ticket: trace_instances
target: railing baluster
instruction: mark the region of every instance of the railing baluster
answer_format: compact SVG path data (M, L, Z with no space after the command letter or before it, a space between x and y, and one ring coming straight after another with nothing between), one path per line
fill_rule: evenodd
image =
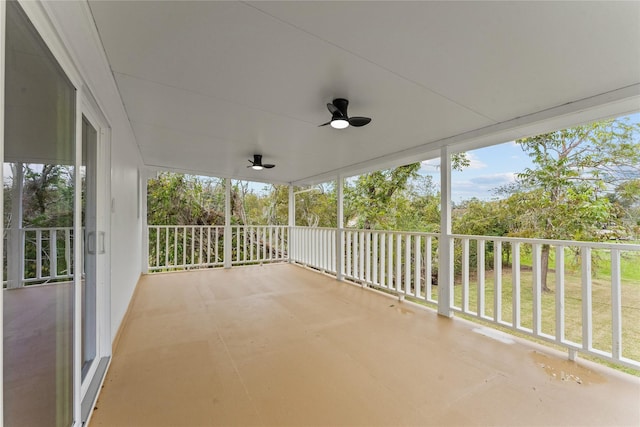
M174 227L174 252L173 265L176 266L178 265L178 227Z
M185 226L182 227L183 233L183 243L182 248L183 256L182 265L185 266L186 266L186 262L187 244L187 227Z
M238 232L238 233L242 233L242 243L243 241L242 248L242 260L246 262L247 260L248 253L247 248L248 250L247 243L248 238L247 233L247 229L249 228L245 226L244 228L240 229L239 227ZM240 236L238 236L238 240L240 240ZM254 260L250 259L248 260L252 261Z
M591 247L581 247L582 275L582 345L584 350L592 350L592 290L591 267Z
M360 233L359 231L355 231L354 236L352 240L353 248L353 254L352 258L353 266L353 275L355 279L358 279L360 274L359 269L359 257L360 249L359 245Z
M421 236L416 234L414 245L414 256L415 262L414 269L414 295L417 299L421 297L421 285L422 281L421 276L421 261L422 257L421 252Z
M540 244L536 243L532 245L532 272L533 278L532 282L533 300L532 304L533 310L532 309L533 322L532 326L533 334L537 335L541 330L541 248Z
M372 252L371 256L372 260L372 282L376 285L378 285L378 251L379 247L378 238L379 232L373 232L372 239Z
M622 304L621 299L621 275L620 252L619 250L611 249L611 297L612 319L612 357L618 361L622 356L622 327L621 308Z
M556 328L555 335L557 343L562 343L565 338L565 304L564 267L564 246L556 246L555 277L556 277L555 286L555 318Z
M485 313L485 241L479 238L477 241L477 309L477 317L484 317Z
M432 279L432 237L428 236L426 240L425 249L425 299L428 301L433 301L432 286L433 286Z
M159 256L160 258L160 227L157 227L156 230L156 267L159 267L160 265Z
M211 226L207 226L207 242L206 249L207 247L206 254L206 262L208 266L211 262L210 260L211 250Z
M501 322L502 314L502 245L502 241L494 241L494 313L493 317L496 322Z
M220 261L219 256L219 232L220 228L216 226L215 231L215 245L214 250L215 262L217 263Z
M330 259L331 267L331 271L335 273L337 270L336 262L337 258L336 243L336 235L337 231L332 229L330 232L331 240L330 250L331 254Z
M513 327L517 329L520 328L521 321L520 312L520 292L521 288L520 279L520 243L515 241L512 245L512 319Z
M68 228L65 232L65 259L67 271L67 275L72 275L73 267L71 255L72 250L71 249L71 236L72 230ZM22 277L24 277L24 266L23 264L22 273Z
M236 254L235 259L236 263L238 263L242 261L242 253L241 249L242 239L242 232L246 232L245 227L239 225L237 226L233 226L232 229L232 237L235 233L236 239Z
M42 232L39 228L36 232L36 278L41 280L42 276Z
M380 286L386 287L386 273L385 269L386 265L386 243L387 237L386 233L381 233L380 236Z
M271 260L273 259L273 231L272 227L269 227L267 228L268 232L268 259Z
M371 272L371 232L367 230L365 238L365 279L367 283L372 283Z
M393 232L388 234L387 249L387 287L390 289L394 289L393 268L393 261L394 263L393 255L393 246L394 236Z
M364 264L364 254L365 250L364 237L365 232L360 230L359 235L359 270L358 268L359 274L359 279L363 280L365 279Z
M462 262L461 260L462 276L461 307L464 313L469 313L469 275L470 271L469 258L469 238L461 238L462 248Z
M330 252L331 248L330 243L330 234L328 229L322 229L323 252L324 256L322 269L326 272L330 270L330 256L331 256Z
M314 258L314 266L319 269L321 268L321 264L322 262L321 258L322 254L321 249L322 251L321 240L321 234L319 230L315 230L314 235L314 240L312 248L313 248Z
M344 234L346 234L346 246L345 244L346 250L346 267L345 269L346 277L352 277L351 270L352 272L351 265L351 256L352 252L351 239L351 231L348 231Z
M164 265L167 266L169 265L169 247L170 249L169 240L169 228L168 226L165 230L165 261Z
M396 246L395 250L396 260L395 259L396 271L395 284L394 289L400 293L402 289L402 235L397 233L396 238Z
M411 249L412 237L408 233L405 237L405 258L404 263L405 267L404 272L404 291L406 295L411 295Z
M49 234L50 244L49 242L50 250L50 268L49 277L54 280L57 276L57 229L51 229Z
M191 228L191 265L194 265L195 263L195 228L193 225Z

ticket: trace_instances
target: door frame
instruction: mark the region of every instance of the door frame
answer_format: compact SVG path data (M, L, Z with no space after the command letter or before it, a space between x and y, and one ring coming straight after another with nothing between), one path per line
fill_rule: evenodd
M82 313L80 303L76 309L76 325L74 336L76 362L75 371L78 381L80 402L84 399L97 371L98 364L102 358L111 356L110 333L110 255L111 197L110 179L111 161L111 146L110 133L106 119L86 86L83 86L78 92L78 108L77 117L81 129L83 116L96 131L97 154L96 189L96 221L97 225L96 246L105 249L101 252L96 251L96 354L83 381L81 374L83 361L81 356L82 336ZM82 301L80 286L76 286L76 301ZM82 132L80 131L77 139L80 150L82 146Z

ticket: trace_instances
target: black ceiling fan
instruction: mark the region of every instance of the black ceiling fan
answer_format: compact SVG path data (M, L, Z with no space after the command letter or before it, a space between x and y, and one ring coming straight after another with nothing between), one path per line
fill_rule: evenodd
M263 164L262 161L262 155L256 154L253 155L254 159L252 160L248 160L251 164L252 165L246 167L256 170L261 170L264 168L268 169L273 168L276 166L273 164Z
M346 128L350 125L356 127L364 126L371 122L371 118L365 117L348 117L347 112L349 102L347 99L339 98L335 98L332 103L328 103L327 106L332 115L332 120L320 125L321 126L331 125L333 128L340 129Z

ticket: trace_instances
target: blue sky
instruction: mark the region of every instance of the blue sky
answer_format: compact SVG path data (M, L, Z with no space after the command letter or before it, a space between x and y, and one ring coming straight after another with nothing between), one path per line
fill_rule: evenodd
M452 198L455 203L475 197L484 200L488 200L494 197L492 190L515 181L515 174L531 166L531 160L514 141L469 152L466 152L471 164L461 172L452 170ZM434 182L438 188L440 178L438 167L441 159L434 159L422 162L421 175L432 175Z

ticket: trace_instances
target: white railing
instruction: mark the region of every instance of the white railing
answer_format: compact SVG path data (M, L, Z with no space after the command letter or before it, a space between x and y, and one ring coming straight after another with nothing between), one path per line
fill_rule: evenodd
M450 306L453 311L564 347L572 360L580 352L636 369L640 368L640 355L625 348L632 348L640 335L640 326L637 321L640 311L636 297L640 283L624 283L621 268L625 259L639 259L640 245L457 235L448 235L454 249L453 264L448 266L439 266L438 249L440 234L343 229L341 239L343 243L340 272L347 280L378 288L418 302L438 303L437 272L439 268L449 268L456 280L452 287ZM337 251L336 240L340 234L338 229L294 227L291 232L291 261L336 275ZM542 292L542 255L545 245L550 246L549 281L550 292ZM596 271L605 272L604 277L593 277Z
M225 231L225 226L209 226L191 225L183 226L151 225L148 228L149 271L165 271L202 268L219 267L225 265L224 237ZM232 265L286 261L288 257L288 226L230 226L231 246L230 257Z
M291 261L328 273L336 274L336 229L329 228L291 227L291 250L290 257Z
M148 229L149 271L170 270L222 266L224 262L224 252L223 248L224 226L183 226L149 225Z
M389 290L403 296L407 296L430 303L437 303L437 296L433 285L437 285L437 234L410 232L399 232L345 229L344 233L345 249L345 263L344 272L345 278L364 284Z
M437 269L434 265L437 260L437 234L412 232L399 232L345 229L342 238L344 242L341 270L344 278L361 284L388 290L403 296L407 296L431 303L437 303L436 277ZM293 227L291 233L291 261L328 273L337 274L336 242L338 230L331 228L319 228Z
M580 352L635 369L640 369L640 356L634 348L640 334L638 294L640 283L630 283L624 269L640 257L640 245L459 235L446 235L453 250L452 265L442 265L437 252L441 234L429 233L276 226L231 226L231 265L280 261L290 261L367 286L374 287L418 303L437 304L439 299L438 286L450 286L450 301L439 301L455 312L567 348L571 360ZM149 226L150 270L172 270L224 265L224 226ZM548 283L551 292L543 292L543 254L549 247ZM438 284L438 272L441 268L441 277L454 277L454 283Z
M232 226L232 265L250 264L272 262L280 262L288 260L288 226Z
M23 228L17 229L18 234L13 234L14 229L5 230L5 245L7 256L12 260L4 259L6 278L3 282L5 286L12 288L30 285L73 280L73 227L53 227L51 228Z
M621 269L623 258L639 259L640 245L551 240L508 238L483 236L452 235L457 271L451 306L452 310L567 348L572 360L578 351L636 369L640 368L640 356L625 353L625 344L630 345L640 337L640 326L637 321L640 308L624 300L624 292L640 292L640 283L623 283ZM543 275L542 256L545 246L549 248L548 283L551 292L542 292ZM594 277L596 262L601 277Z

